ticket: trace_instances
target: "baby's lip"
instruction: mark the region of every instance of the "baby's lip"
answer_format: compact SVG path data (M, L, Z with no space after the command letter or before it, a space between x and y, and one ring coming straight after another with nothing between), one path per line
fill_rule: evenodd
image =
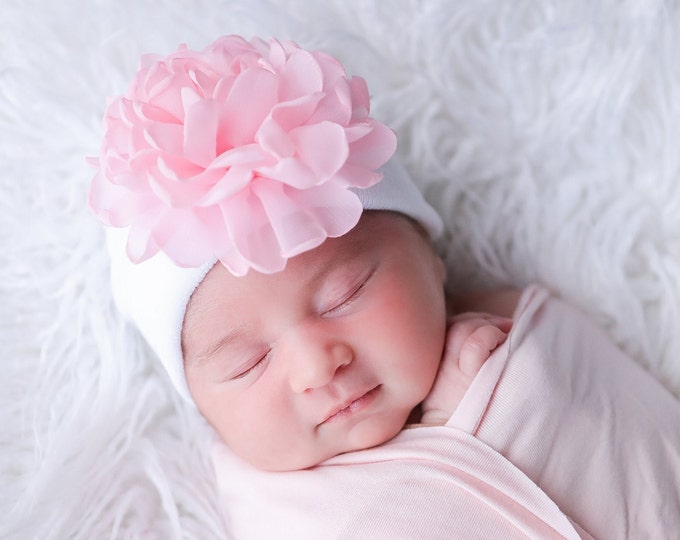
M364 389L351 395L351 396L329 410L322 421L316 426L318 427L340 416L344 416L345 413L350 414L356 410L361 408L361 405L368 401L366 398L372 397L380 387L382 385L377 385L367 390Z

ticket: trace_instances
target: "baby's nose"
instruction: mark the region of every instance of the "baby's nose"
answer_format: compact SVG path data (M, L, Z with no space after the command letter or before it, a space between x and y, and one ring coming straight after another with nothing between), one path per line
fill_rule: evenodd
M291 387L294 392L299 393L326 386L331 382L337 373L352 362L354 355L352 348L345 340L336 336L330 335L316 325L308 328L297 330L287 344L286 361L289 367L289 378Z

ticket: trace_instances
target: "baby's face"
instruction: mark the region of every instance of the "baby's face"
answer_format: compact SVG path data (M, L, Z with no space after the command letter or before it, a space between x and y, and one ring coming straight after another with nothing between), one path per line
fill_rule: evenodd
M329 239L319 247L289 260L284 271L269 276L252 271L243 277L234 277L219 263L208 274L192 297L184 321L183 344L187 384L200 411L235 454L264 470L294 470L310 467L338 454L378 445L398 434L413 408L425 398L434 382L444 345L446 325L442 262L414 226L404 218L385 212L367 213L353 231L339 238Z

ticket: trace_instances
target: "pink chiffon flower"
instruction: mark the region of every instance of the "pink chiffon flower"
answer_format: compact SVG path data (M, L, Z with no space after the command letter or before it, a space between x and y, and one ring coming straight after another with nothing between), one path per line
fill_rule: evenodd
M153 55L143 57L141 67L126 94L111 101L104 118L105 133L88 201L97 218L109 226L129 228L127 254L133 262L142 262L162 250L180 267L196 267L218 258L233 274L244 275L250 267L267 274L283 269L287 259L321 244L328 237L339 237L354 227L362 212L361 202L351 188L367 188L383 178L378 170L395 152L396 138L391 129L369 117L369 98L365 81L358 77L349 78L338 61L322 52L309 52L290 42L253 40L249 42L237 36L223 36L202 51L192 51L183 46L165 58Z

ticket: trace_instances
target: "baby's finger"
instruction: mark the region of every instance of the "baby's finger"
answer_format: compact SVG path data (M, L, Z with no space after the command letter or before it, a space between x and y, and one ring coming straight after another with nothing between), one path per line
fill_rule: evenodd
M459 356L459 368L464 375L474 377L484 363L490 356L493 351L507 339L508 333L495 326L491 325L487 325L479 328L469 336L462 345Z
M509 333L513 325L513 319L499 316L496 316L488 320L492 324L505 333Z
M447 332L445 352L445 357L454 359L457 361L464 343L479 329L490 324L487 320L479 317L472 317L465 319L458 319L452 322Z
M466 312L448 318L448 322L449 326L462 323L467 323L472 321L485 322L495 325L505 331L509 331L512 325L512 319L510 318L488 313Z
M482 327L491 325L496 327L505 333L509 333L512 327L513 323L512 319L496 316L487 315L483 317L476 313L475 315L467 318L461 318L451 321L447 334L447 343L446 347L447 353L453 354L457 357L464 342L476 331Z

